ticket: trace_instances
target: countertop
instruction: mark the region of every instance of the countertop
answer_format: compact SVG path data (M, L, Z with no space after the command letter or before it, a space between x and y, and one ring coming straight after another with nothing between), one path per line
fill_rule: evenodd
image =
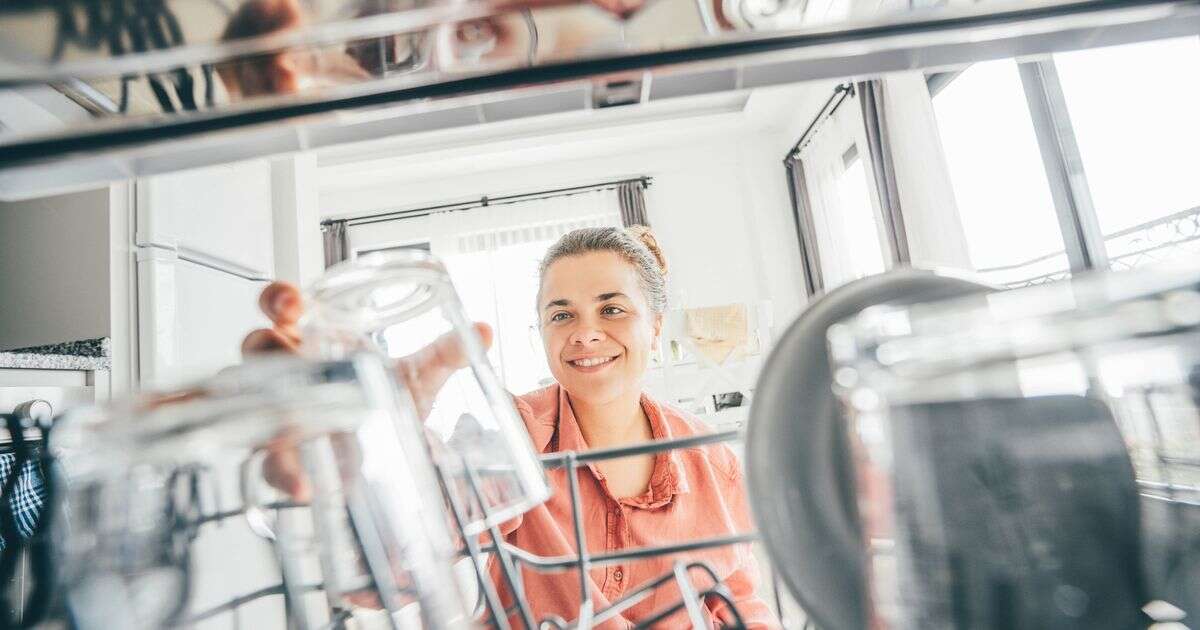
M28 348L23 348L0 352L0 368L75 370L108 370L111 366L111 340L107 338L96 338Z

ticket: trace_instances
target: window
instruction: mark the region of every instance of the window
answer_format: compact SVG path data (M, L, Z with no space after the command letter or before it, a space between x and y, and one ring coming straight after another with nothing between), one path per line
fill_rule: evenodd
M538 287L538 266L547 249L565 232L581 227L620 226L619 202L612 188L562 196L525 200L460 210L421 214L396 220L351 224L348 237L358 255L374 252L413 249L430 251L443 261L469 318L491 325L496 336L487 356L507 389L519 395L548 384L552 377L544 357L535 300ZM389 351L398 357L418 349L404 344L406 340L388 338ZM456 375L445 386L472 389L465 375ZM457 410L440 410L450 418Z
M841 229L849 246L851 259L857 263L853 274L859 277L880 273L886 269L883 249L878 236L881 230L872 202L867 173L854 144L843 155L844 170L838 178L837 188L840 205ZM860 234L862 238L851 238Z
M1200 254L1200 179L1196 175L1196 147L1200 146L1200 53L1200 38L1191 37L1058 54L1054 59L1111 268L1118 270Z
M891 257L878 207L878 201L866 156L858 148L868 146L859 103L848 85L840 87L788 159L803 173L793 192L803 202L797 209L805 242L815 244L816 256L807 250L805 263L810 275L819 275L820 282L812 284L811 291L828 291L853 280L882 272L888 268Z
M993 282L1014 287L1041 283L1069 276L1069 266L1053 200L1017 65L1012 59L974 64L947 83L933 98L934 109L971 263L976 271Z
M1008 60L976 64L956 75L945 73L929 77L930 89L972 264L993 280L1013 287L1069 277L1069 270L1106 264L1115 271L1151 264L1191 259L1200 254L1200 181L1193 175L1194 147L1200 146L1200 120L1193 114L1200 106L1200 38L1190 37L1055 54L1052 59L1021 63ZM1058 225L1067 221L1081 226L1080 233L1066 248Z
M444 260L469 316L492 325L496 335L490 356L507 388L514 393L525 393L548 384L552 378L543 353L536 303L538 284L538 266L547 249L553 244L555 238L518 244L477 252L447 255Z

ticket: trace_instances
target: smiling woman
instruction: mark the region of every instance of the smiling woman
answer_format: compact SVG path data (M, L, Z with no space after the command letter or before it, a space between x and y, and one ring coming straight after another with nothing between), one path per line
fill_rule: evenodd
M649 229L604 227L569 231L551 246L541 262L537 306L546 359L556 383L513 399L535 451L544 454L620 447L712 433L701 419L647 396L642 386L651 355L657 347L667 300L665 259ZM577 469L555 468L546 475L555 492L543 503L499 526L505 541L537 558L576 557L576 534L581 534L591 556L748 534L753 530L741 467L733 451L720 442L613 459L594 459ZM522 599L534 619L574 619L586 611L579 583L585 582L591 612L608 611L615 602L675 570L677 560L705 563L730 597L707 596L703 601L709 617L727 627L739 620L751 630L781 626L758 594L758 564L748 542L694 550L682 555L631 555L619 564L591 564L584 579L572 572L543 573L528 563L520 563ZM453 371L462 367L451 347L439 341L397 361L425 418L435 406L432 402ZM645 595L595 624L598 629L626 629L645 621L656 627L687 627L689 611L681 610L660 619L659 614L676 606L683 596L675 582L660 582ZM268 456L269 483L295 496L305 483L294 453L283 449ZM252 350L291 349L276 338L291 303L268 295L261 302L277 329L262 337L270 343L246 345ZM515 610L509 624L525 627L495 556L489 570L505 610ZM489 326L476 326L483 347L494 337ZM577 488L580 511L572 498ZM578 475L576 489L569 475Z
M622 446L709 432L701 420L655 400L643 392L643 381L652 353L657 349L666 303L666 262L653 235L644 227L629 228L584 228L566 234L550 248L542 262L537 304L545 354L556 384L515 398L536 449L544 453ZM591 554L747 532L751 527L740 466L731 449L718 445L594 462L579 477L584 532ZM567 471L555 470L549 480L559 489L546 503L501 527L508 542L533 554L546 557L575 555ZM747 544L703 550L688 559L708 562L728 587L744 620L753 628L772 628L780 625L756 593L757 565ZM671 569L674 558L656 557L623 565L601 566L588 571L596 611ZM525 594L537 619L553 614L572 619L579 608L578 576L569 573L545 574L522 568ZM626 628L679 599L674 586L664 586L602 627ZM714 600L706 602L710 615L724 622L732 621L727 607ZM687 621L672 618L661 627L682 627ZM493 580L500 586L499 567L492 566ZM511 593L504 593L506 607L512 603Z

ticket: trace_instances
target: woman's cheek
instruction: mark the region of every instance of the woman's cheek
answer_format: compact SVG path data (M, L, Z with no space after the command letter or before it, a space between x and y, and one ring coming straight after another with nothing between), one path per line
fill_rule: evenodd
M566 333L561 330L550 327L544 327L542 331L544 342L546 360L553 374L556 378L562 373L563 367L559 359L565 346Z

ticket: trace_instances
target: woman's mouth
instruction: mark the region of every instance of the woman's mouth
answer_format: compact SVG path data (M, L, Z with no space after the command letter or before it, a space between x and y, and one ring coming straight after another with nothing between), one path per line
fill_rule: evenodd
M567 361L571 366L579 370L586 371L595 371L601 369L618 358L615 356L601 357L586 357Z

